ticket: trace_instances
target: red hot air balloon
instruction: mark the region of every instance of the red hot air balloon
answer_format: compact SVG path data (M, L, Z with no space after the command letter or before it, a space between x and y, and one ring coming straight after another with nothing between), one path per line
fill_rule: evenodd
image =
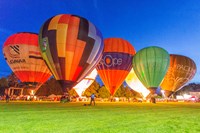
M19 33L17 33L12 35L8 37L3 46L3 49L4 57L6 61L12 70L15 74L21 81L22 82L28 83L30 85L37 85L36 90L45 82L50 78L51 74L50 70L49 70L44 61L41 55L39 48L38 39L38 35L33 33L23 32Z
M41 28L39 36L40 48L42 52L42 55L51 71L55 78L60 82L64 92L67 92L80 81L86 77L96 66L97 63L99 62L102 55L104 44L103 46L103 41L102 36L99 30L90 22L84 18L78 16L67 14L62 14L53 17L46 21Z
M111 95L113 96L117 90L123 82L130 71L132 67L132 59L134 54L136 53L134 47L127 41L123 39L119 38L109 38L104 40L104 51L103 56L100 62L96 67L99 75L106 87L110 92Z

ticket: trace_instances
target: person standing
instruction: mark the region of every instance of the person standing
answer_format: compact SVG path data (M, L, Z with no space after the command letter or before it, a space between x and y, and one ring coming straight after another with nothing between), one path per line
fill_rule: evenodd
M10 98L8 94L6 94L6 102L8 103L9 102L9 98Z
M91 106L93 101L94 106L95 104L95 95L96 94L92 93L90 103Z

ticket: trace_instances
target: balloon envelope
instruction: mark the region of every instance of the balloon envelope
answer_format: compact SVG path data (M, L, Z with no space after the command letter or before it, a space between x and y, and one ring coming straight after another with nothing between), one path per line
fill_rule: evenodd
M162 48L154 46L150 47L148 47L141 50L137 52L133 59L133 68L137 76L143 84L144 86L150 90L152 94L156 92L155 91L160 84L167 71L169 64L169 55L167 51Z
M21 81L22 82L27 82L31 84L41 84L45 82L50 78L51 74L50 70L49 70L44 61L41 55L39 48L38 39L38 35L33 33L23 32L19 33L17 33L12 35L8 37L3 46L3 49L4 57L6 61L12 70L15 74Z
M149 95L150 91L143 85L136 75L133 69L131 69L130 73L128 75L125 80L129 87L135 91L139 93L145 98Z
M95 69L87 76L75 86L73 88L77 93L80 97L84 91L93 83L97 75L97 70Z
M102 55L104 44L103 46L103 41L102 36L99 30L90 22L84 18L68 14L62 14L53 17L46 21L41 28L39 36L40 48L42 52L42 55L51 71L55 78L60 81L61 84L64 91L68 91L70 89L79 82L94 69L97 63L99 62Z
M169 97L172 93L177 91L180 87L187 83L187 82L193 78L196 72L196 65L194 61L188 57L182 55L170 54L170 64L167 73L164 78L161 85L162 90L165 90L165 96Z
M110 92L111 95L115 95L114 94L123 82L128 74L132 67L131 64L133 55L135 54L135 50L133 46L127 41L123 39L119 38L109 38L104 40L104 46L105 44L103 56L100 62L96 67L99 75L106 87Z

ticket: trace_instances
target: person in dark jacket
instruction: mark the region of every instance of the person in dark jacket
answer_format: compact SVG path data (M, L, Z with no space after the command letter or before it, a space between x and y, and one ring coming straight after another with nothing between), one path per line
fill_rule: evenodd
M91 96L90 105L92 105L92 101L95 106L95 95L94 92Z
M6 102L8 103L10 98L8 94L6 94Z

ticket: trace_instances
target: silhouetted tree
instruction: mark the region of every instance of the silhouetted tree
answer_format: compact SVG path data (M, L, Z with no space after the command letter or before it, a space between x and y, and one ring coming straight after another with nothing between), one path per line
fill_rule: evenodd
M90 97L93 92L97 98L98 96L99 98L99 93L98 93L100 86L98 82L96 82L96 80L85 90L83 95L87 97Z
M52 78L49 80L40 87L36 93L36 95L45 96L47 96L53 94L58 95L62 95L63 93L62 89L60 85L57 81L58 80L56 80L53 78Z
M99 91L99 97L104 98L109 98L110 97L110 93L109 92L107 88L106 90L106 87L104 85L100 87L98 93Z
M17 86L19 80L16 75L12 72L8 77L8 85L9 87L13 87Z
M3 77L0 79L0 95L4 95L5 89L8 88L8 83L7 78Z

